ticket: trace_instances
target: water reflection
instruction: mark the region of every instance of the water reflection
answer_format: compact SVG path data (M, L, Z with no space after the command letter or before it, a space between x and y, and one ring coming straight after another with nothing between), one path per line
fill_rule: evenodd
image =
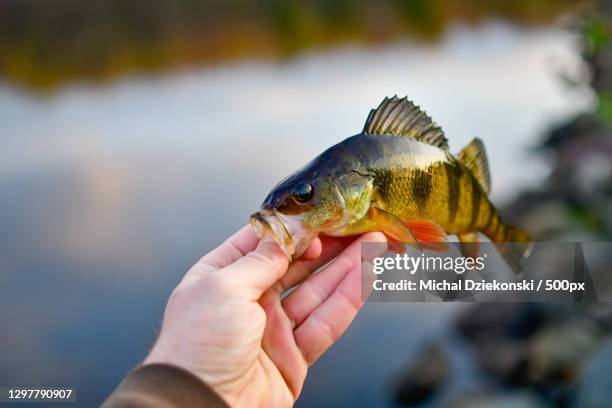
M162 77L132 77L104 88L76 85L39 100L5 85L0 90L0 319L9 330L0 331L0 342L12 352L0 355L0 384L75 384L79 389L79 400L84 406L98 402L143 355L154 338L166 296L191 263L243 224L274 183L330 145L359 131L370 108L387 95L408 94L444 127L454 152L478 134L486 143L493 176L493 201L504 201L526 184L534 185L546 175L546 166L525 154L537 132L566 115L589 107L590 97L586 91L564 89L555 76L555 68L579 69L571 34L553 29L524 31L494 22L474 30L456 26L435 48L407 42L374 49L349 48L305 54L280 65L259 60L205 70L189 70ZM430 331L440 329L456 307L441 305L370 305L338 345L314 367L300 403L315 406L324 394L326 404L374 405L381 402L381 383L388 372ZM360 366L347 377L346 366Z

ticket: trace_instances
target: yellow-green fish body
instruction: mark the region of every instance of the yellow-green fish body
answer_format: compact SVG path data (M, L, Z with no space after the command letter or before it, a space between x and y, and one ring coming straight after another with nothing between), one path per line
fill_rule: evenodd
M455 157L449 153L447 141L441 129L421 110L405 98L385 98L377 109L372 110L361 133L348 138L327 150L304 167L277 185L263 203L262 210L252 216L252 223L261 233L269 232L288 253L295 256L304 251L312 238L319 233L337 236L354 235L372 231L381 231L394 241L406 243L422 249L444 250L447 246L447 234L456 234L463 243L478 242L477 232L481 232L495 242L529 242L527 233L503 223L499 214L488 198L490 183L487 160L482 142L476 138ZM526 250L512 253L502 253L513 268L517 269Z

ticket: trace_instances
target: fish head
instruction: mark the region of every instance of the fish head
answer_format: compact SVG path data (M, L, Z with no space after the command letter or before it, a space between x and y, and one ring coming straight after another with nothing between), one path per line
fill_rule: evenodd
M270 235L287 255L295 259L305 252L313 239L320 233L335 234L351 222L364 216L369 207L372 188L371 178L357 172L347 163L337 166L334 161L315 160L301 170L294 173L276 185L264 200L259 211L251 216L251 224L260 238Z

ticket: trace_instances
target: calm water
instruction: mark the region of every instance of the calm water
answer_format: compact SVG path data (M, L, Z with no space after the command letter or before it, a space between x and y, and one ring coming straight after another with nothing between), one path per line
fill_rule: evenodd
M493 22L477 29L453 28L439 45L399 43L376 49L348 48L311 52L281 64L259 61L182 71L159 77L132 76L102 87L79 83L43 98L0 84L0 322L5 329L0 332L0 384L38 384L77 385L80 405L98 404L129 369L144 356L156 333L166 297L190 265L244 223L275 182L329 146L361 130L368 111L387 95L409 95L444 127L453 151L457 151L477 134L486 142L493 179L493 201L506 201L524 186L535 185L546 176L546 165L526 152L549 125L589 106L590 95L564 87L557 75L561 70L576 72L578 64L572 35L553 29L522 31ZM342 340L312 370L300 402L304 407L321 403L371 406L386 403L385 385L389 376L430 334L443 329L458 307L453 305L369 304Z

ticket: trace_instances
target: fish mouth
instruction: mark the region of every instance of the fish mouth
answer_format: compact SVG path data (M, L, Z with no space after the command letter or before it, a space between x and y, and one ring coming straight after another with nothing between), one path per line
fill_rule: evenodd
M310 244L314 235L307 232L303 224L303 217L299 215L288 216L271 210L261 210L250 216L250 223L253 228L260 239L263 239L267 235L273 238L286 255L294 259L303 254Z

